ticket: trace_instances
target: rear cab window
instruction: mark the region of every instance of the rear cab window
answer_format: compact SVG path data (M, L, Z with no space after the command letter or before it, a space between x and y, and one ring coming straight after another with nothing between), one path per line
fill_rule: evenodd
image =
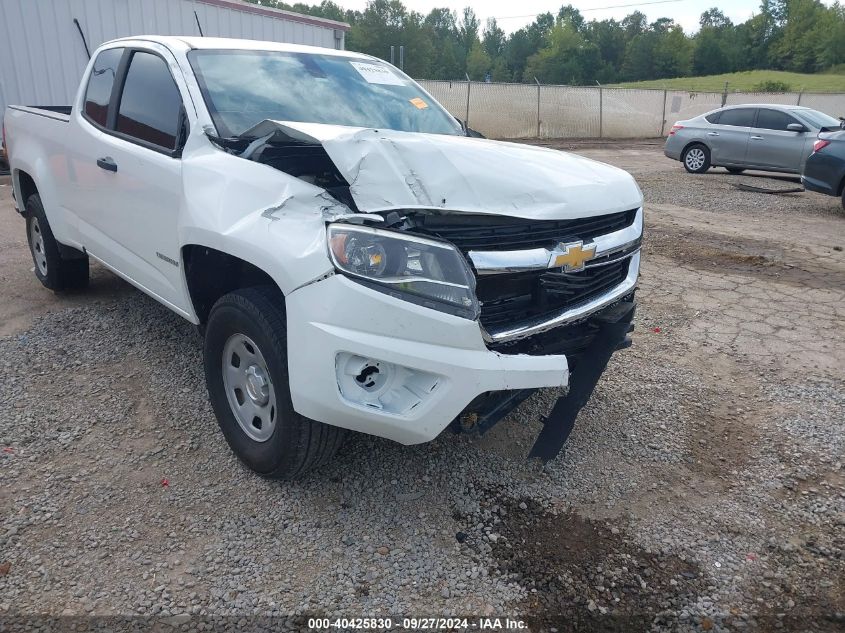
M754 120L755 108L735 108L737 109L722 110L719 120L720 125L740 127L752 127Z
M106 128L110 100L115 79L124 50L123 48L114 48L102 51L95 60L87 85L83 109L84 116L95 125Z
M155 54L141 51L134 51L130 60L118 106L115 129L120 135L140 141L144 144L171 151L177 148L182 122L182 102L181 95L165 61Z

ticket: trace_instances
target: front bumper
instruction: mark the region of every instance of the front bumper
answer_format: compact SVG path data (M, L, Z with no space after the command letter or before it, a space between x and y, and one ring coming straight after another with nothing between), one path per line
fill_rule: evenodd
M384 437L407 445L431 441L477 397L485 392L567 386L570 375L565 355L534 356L501 354L487 349L478 323L399 300L356 283L338 274L295 290L286 298L289 376L293 408L303 416L340 427ZM348 373L349 367L372 367L378 364L382 381L370 384L366 370L355 376Z

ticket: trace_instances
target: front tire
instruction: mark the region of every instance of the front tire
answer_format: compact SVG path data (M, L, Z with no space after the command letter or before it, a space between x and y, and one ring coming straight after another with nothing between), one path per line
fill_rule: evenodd
M235 291L224 296L216 302L210 313L205 334L204 361L206 379L210 400L222 432L233 451L250 469L268 478L292 479L312 468L326 463L336 452L345 436L343 429L307 419L294 411L291 400L286 349L286 323L281 292L271 287L255 287Z
M25 201L27 239L34 264L35 275L46 288L57 292L68 289L78 289L86 287L89 281L89 259L84 253L65 247L76 256L67 259L62 257L58 243L55 239L45 213L39 194L33 194Z
M683 165L687 172L700 174L705 172L711 167L710 156L710 150L705 146L701 144L693 144L686 148L682 156Z

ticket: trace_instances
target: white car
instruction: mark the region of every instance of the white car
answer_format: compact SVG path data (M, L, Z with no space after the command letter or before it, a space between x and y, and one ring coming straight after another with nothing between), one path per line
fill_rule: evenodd
M642 231L642 195L632 176L619 169L553 150L474 138L414 81L382 60L351 52L246 40L142 36L112 41L95 51L71 107L10 106L5 113L5 134L18 210L24 215L37 278L53 291L87 285L89 259L96 260L204 331L205 372L210 399L222 430L233 450L248 466L264 476L291 478L334 455L347 428L408 444L430 441L448 426L485 431L536 388L572 385L545 425L532 454L547 459L555 455L613 351L629 342Z

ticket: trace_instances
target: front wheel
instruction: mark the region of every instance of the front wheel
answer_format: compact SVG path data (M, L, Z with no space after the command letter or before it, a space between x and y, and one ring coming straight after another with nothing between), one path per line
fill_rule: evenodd
M708 148L701 144L694 144L685 149L682 158L683 165L688 173L704 173L710 168L710 152Z
M326 463L336 452L343 440L343 429L307 419L294 411L291 400L286 351L286 326L282 295L275 289L267 287L253 287L229 293L216 302L210 313L205 334L204 363L207 386L212 406L223 434L233 451L249 468L266 477L284 479L294 478L311 468Z

